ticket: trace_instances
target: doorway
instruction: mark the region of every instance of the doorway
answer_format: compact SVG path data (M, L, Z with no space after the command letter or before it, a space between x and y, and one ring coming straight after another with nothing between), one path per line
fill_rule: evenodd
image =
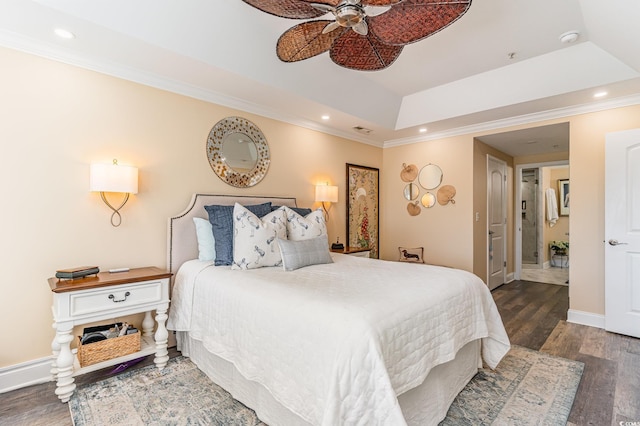
M569 168L568 161L550 162L518 165L516 169L515 178L520 184L519 189L516 193L516 221L515 247L516 251L515 264L515 278L520 280L556 284L567 285L569 277L569 256L558 261L552 257L553 253L549 247L551 241L558 240L569 241L568 216L560 216L552 225L549 220L546 199L549 189L553 189L556 200L558 195L558 180L569 178Z

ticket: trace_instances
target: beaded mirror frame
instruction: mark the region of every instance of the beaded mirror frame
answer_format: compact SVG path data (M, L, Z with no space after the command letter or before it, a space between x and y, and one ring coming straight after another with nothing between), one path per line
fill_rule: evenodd
M207 139L206 150L209 163L215 174L224 182L234 187L243 188L251 187L257 184L266 176L270 163L270 153L267 141L261 130L252 122L244 118L235 116L225 118L216 123L211 130ZM237 170L231 167L225 156L224 147L226 138L236 134L240 134L250 139L255 146L256 155L255 164L250 170L246 171Z

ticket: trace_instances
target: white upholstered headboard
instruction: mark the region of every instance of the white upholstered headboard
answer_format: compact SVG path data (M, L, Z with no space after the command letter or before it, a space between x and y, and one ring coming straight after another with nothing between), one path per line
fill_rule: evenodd
M168 241L167 264L169 271L175 275L182 264L189 260L198 258L198 248L193 217L209 218L204 206L209 205L233 205L237 202L244 205L249 205L270 202L275 205L284 205L290 207L297 207L295 198L289 197L275 197L228 195L194 194L185 210L177 216L169 218L168 225Z

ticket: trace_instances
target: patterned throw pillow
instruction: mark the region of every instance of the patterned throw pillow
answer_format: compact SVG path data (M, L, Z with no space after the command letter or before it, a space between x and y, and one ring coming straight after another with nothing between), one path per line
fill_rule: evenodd
M423 251L424 251L423 247L410 248L408 247L398 247L399 253L399 259L401 262L420 263L424 263L423 256Z
M277 243L277 238L286 239L286 218L284 209L279 209L260 218L241 205L236 203L233 210L233 229L234 233L233 250L233 260L232 269L251 269L268 266L280 266L282 262L280 249Z
M299 241L327 235L327 229L322 209L318 209L303 217L291 209L285 206L284 210L286 214L287 239L295 241Z
M233 218L232 220L234 206L228 205L209 205L204 207L208 213L209 219L212 225L212 229L215 241L215 249L216 253L215 262L215 266L226 265L231 265L233 261ZM261 204L244 206L259 217L261 217L271 212L271 202Z

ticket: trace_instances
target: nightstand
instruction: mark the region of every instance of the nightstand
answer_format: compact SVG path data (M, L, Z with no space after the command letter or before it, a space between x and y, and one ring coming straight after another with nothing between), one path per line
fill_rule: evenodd
M331 249L331 252L345 254L354 256L358 257L362 257L369 258L370 256L370 249L367 247L350 247L348 246L343 249Z
M155 353L155 364L161 370L165 367L169 359L167 350L168 332L166 328L167 312L169 304L169 284L171 273L155 267L145 267L117 273L102 272L94 276L71 280L60 280L56 278L49 278L48 282L53 294L53 304L52 308L56 333L52 343L53 358L51 371L57 382L55 393L62 402L68 402L75 389L74 376L104 368ZM98 321L113 320L118 317L145 312L142 324L141 350L132 354L115 358L84 367L80 367L77 357L71 351L70 344L74 339L72 333L74 326ZM155 321L150 313L156 310ZM158 325L153 335L154 324Z

